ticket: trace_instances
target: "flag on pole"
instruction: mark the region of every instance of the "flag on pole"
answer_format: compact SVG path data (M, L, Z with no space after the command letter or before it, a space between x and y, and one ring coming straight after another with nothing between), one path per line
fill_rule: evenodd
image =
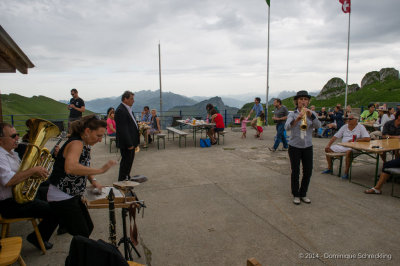
M350 13L351 11L351 0L339 0L339 1L342 5L342 11L345 13ZM267 2L269 2L268 0Z
M270 0L266 0L266 2L268 5L269 7L270 5Z

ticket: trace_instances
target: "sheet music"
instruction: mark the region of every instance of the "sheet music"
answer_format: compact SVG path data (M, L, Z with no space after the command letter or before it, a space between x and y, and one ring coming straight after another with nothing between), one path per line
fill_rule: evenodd
M101 193L101 194L94 193L93 189L87 189L84 196L88 199L86 200L92 201L102 199L107 199L107 197L110 191L110 189L113 189L113 192L116 198L121 198L125 196L121 193L121 191L113 187L103 187Z

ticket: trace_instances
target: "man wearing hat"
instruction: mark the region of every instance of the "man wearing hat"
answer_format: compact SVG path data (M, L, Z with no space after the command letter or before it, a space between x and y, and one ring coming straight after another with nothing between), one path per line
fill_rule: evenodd
M333 136L325 148L327 162L329 167L321 173L326 174L333 174L332 163L332 157L327 155L330 153L346 153L346 161L345 172L341 179L348 179L348 175L350 166L350 161L352 149L335 144L336 145L332 145L338 138L342 138L342 142L370 142L370 136L368 132L364 126L358 123L359 118L356 114L350 113L347 118L348 123L341 127L339 131Z
M378 119L378 114L375 110L375 105L372 103L371 102L368 106L368 110L366 110L362 113L360 117L363 122L370 121L377 121Z
M313 154L312 137L313 131L321 126L321 124L316 113L308 109L311 97L307 91L299 91L294 98L294 102L296 106L296 111L289 113L285 126L285 130L291 130L288 150L291 166L291 189L294 197L293 202L294 204L299 205L302 201L309 204L311 201L307 196L308 187L312 173L313 163ZM303 168L303 177L301 181L301 185L299 184L300 166L301 161ZM306 125L306 128L301 129L300 125Z

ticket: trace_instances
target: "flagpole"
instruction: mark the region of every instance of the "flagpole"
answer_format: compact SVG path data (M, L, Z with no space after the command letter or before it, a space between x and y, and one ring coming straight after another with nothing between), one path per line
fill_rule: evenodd
M349 53L350 37L350 20L351 10L349 13L348 31L348 38L347 55L347 63L346 76L346 80L345 97L345 103L344 108L348 107L347 106L347 102L348 86L348 77L349 61Z
M270 38L270 6L268 3L268 29L267 52L267 72L266 91L266 101L265 114L266 124L268 127L268 113L269 89L269 56Z
M162 106L162 88L161 71L161 56L160 47L160 43L159 41L158 47L159 63L159 79L160 95L160 125L162 120L163 115Z

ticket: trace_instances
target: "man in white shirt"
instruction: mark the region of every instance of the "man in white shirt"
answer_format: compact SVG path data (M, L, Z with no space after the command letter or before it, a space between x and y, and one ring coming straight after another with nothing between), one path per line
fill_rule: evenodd
M28 217L43 218L42 222L38 225L46 249L51 249L53 245L48 241L58 224L57 220L53 215L48 202L37 199L27 203L20 204L15 201L12 194L12 187L32 176L37 175L43 177L47 177L48 173L46 169L39 166L33 167L23 171L19 171L20 163L21 162L18 155L14 150L17 146L19 136L14 127L6 123L0 123L0 212L3 218L21 218ZM34 232L27 236L28 241L39 249L40 249L35 233Z
M342 142L370 142L370 136L368 132L364 126L358 123L359 116L350 113L346 119L348 120L348 123L341 127L339 131L333 136L325 148L325 153L346 153L346 160L345 173L342 177L342 179L348 179L348 175L350 164L350 156L353 149L345 147L336 144L332 145L338 138L342 138ZM333 170L332 169L332 157L327 155L326 157L328 165L328 168L321 173L328 174L332 174Z

